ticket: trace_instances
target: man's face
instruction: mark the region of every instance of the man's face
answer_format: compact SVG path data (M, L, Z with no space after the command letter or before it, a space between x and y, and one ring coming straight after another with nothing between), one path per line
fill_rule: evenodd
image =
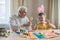
M45 16L43 15L41 16L39 16L39 21L41 22L45 22Z
M26 14L25 10L20 10L18 15L21 17L25 17L26 15Z

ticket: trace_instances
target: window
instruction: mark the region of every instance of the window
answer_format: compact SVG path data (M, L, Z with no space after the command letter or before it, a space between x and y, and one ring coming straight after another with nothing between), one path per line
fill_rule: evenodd
M60 0L58 0L58 28L60 28Z
M10 11L10 1L8 0L0 0L0 24L8 24L9 23Z

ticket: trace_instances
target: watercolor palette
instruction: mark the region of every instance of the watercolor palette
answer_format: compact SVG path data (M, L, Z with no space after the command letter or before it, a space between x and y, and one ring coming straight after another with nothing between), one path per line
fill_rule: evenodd
M31 40L36 40L44 38L52 38L60 36L56 34L51 32L44 33L36 32L29 32L29 37L30 35Z

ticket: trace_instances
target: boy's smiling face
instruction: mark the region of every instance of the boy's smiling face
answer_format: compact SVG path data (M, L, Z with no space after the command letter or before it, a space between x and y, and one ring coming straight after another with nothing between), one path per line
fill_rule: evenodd
M18 15L21 17L25 17L26 15L26 14L25 10L20 10Z
M39 16L39 21L42 23L46 22L45 21L45 16L43 15L41 16Z

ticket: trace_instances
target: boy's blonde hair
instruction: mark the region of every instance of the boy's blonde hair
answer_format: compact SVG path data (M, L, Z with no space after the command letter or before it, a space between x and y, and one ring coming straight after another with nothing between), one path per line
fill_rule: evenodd
M27 7L23 6L21 6L18 8L18 12L22 10L26 10L24 11L27 12Z

